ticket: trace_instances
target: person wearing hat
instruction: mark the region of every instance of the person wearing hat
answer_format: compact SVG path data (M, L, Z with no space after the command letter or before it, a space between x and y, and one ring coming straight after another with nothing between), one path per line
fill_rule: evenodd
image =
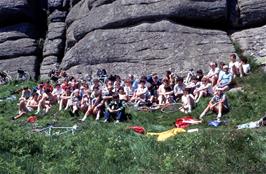
M217 84L215 88L215 89L220 90L224 92L230 89L230 86L232 82L233 77L232 73L230 73L228 65L224 65L223 68L224 73L221 73L217 82Z
M116 123L118 123L125 120L125 106L124 101L123 101L119 99L119 95L120 94L116 93L114 94L113 94L111 102L105 102L105 109L106 107L104 114L104 118L105 118L104 122L109 122L112 116L116 121Z

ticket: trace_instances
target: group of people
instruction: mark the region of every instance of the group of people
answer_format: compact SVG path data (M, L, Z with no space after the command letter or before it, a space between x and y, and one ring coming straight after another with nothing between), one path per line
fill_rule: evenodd
M49 112L52 106L58 104L58 111L68 110L72 116L79 116L82 112L84 115L79 119L84 122L88 116L94 116L97 121L102 117L105 123L112 120L119 122L126 120L125 109L127 103L133 103L137 106L144 105L164 105L179 102L183 103L179 110L185 113L191 113L202 97L212 96L211 100L206 108L200 116L201 120L210 111L216 111L218 121L225 112L229 110L227 99L225 92L232 88L234 78L238 76L240 77L244 76L250 72L250 67L246 59L242 58L238 60L236 54L231 54L229 64L212 62L209 63L210 69L208 73L204 74L202 70L199 70L194 73L190 73L184 78L170 71L166 71L162 78L156 73L138 78L130 74L123 80L117 75L107 77L103 80L95 77L92 81L80 80L74 77L69 77L65 72L60 81L60 76L54 85L49 81L39 83L34 89L24 88L22 94L19 100L19 114L12 118L17 119L29 112L35 111L35 114L45 114Z

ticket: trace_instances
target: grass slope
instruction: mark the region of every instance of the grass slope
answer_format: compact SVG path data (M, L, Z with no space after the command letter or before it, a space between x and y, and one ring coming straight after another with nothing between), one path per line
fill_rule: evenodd
M142 135L138 135L126 129L128 126L135 125L144 126L146 130L153 132L158 132L167 130L173 127L175 119L184 115L180 113L170 114L163 114L159 112L153 113L142 113L132 112L132 121L120 124L96 122L91 118L81 125L81 130L74 136L70 134L57 137L49 137L35 133L31 133L29 125L24 126L20 126L20 122L24 121L26 117L16 121L11 121L10 117L15 115L17 111L17 107L16 102L0 102L0 173L25 173L29 174L44 173L144 173L264 173L265 169L266 155L266 129L262 128L253 130L235 130L234 126L241 123L257 120L266 112L266 75L258 72L238 81L239 84L244 87L245 93L237 92L239 93L229 94L229 99L232 111L223 118L229 120L229 125L216 128L207 127L207 123L189 128L199 128L199 133L186 133L180 134L163 142L157 142L155 137L149 137ZM43 126L56 120L56 124L60 126L71 126L77 122L77 118L73 118L66 112L56 113L56 106L50 114L38 119L38 125ZM33 82L26 84L12 84L0 87L0 95L1 97L10 95L10 91L15 90L25 85L34 86ZM196 117L200 114L209 99L204 99L193 112L191 115ZM206 119L215 119L215 114L210 114Z

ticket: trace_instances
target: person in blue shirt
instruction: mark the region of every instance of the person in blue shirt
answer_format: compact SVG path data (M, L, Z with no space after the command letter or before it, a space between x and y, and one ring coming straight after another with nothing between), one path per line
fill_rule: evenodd
M233 77L232 73L229 72L229 68L228 65L224 65L223 67L223 71L225 72L219 74L219 76L218 81L216 86L216 90L222 91L224 92L230 89Z

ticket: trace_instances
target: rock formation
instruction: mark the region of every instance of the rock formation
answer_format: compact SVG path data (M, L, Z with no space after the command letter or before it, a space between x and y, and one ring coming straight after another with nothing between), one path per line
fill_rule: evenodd
M195 68L207 68L206 61L214 60L221 61L226 59L229 54L235 51L230 39L225 32L214 30L207 30L197 29L180 25L165 20L154 23L144 23L137 26L119 29L114 29L98 30L91 32L82 39L66 53L62 63L62 68L71 70L74 73L93 71L95 72L97 68L104 67L108 72L112 73L121 72L141 74L142 73L150 73L153 71L158 71L162 72L170 68L174 68L178 71L187 70L192 67Z
M236 44L246 55L251 55L258 59L266 55L265 33L266 27L266 0L260 0L130 0L4 0L0 0L0 70L7 70L14 75L19 67L26 69L34 76L40 76L46 78L49 71L57 64L68 71L75 73L88 73L93 72L98 68L105 68L111 73L121 73L121 72L141 74L151 72L157 67L161 72L173 67L179 71L187 70L188 67L207 69L206 62L211 61L226 61L229 53L234 52Z

